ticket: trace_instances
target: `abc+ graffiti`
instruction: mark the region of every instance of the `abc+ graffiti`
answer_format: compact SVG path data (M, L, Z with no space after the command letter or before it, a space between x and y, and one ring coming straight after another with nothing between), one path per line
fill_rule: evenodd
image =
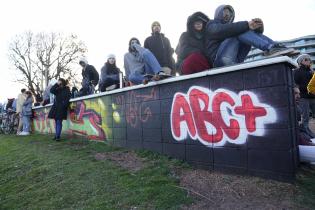
M209 89L197 86L192 86L186 94L178 92L174 95L173 99L170 119L172 135L175 140L180 141L187 139L188 135L194 140L198 140L203 144L207 146L221 146L228 142L234 144L245 144L248 135L263 136L265 131L264 125L268 123L274 123L277 118L276 113L274 108L266 104L260 103L257 97L253 92L247 91L242 91L237 94L231 91L224 89L219 89L212 91Z

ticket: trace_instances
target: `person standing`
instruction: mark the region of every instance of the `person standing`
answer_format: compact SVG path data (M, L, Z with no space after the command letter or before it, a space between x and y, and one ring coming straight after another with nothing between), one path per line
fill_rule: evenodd
M55 120L55 136L53 139L57 141L60 141L60 137L62 129L62 121L67 119L67 115L71 94L70 89L67 85L67 81L65 79L61 78L60 78L57 83L53 86L51 87L50 92L55 95L55 99L53 104L49 112L48 117Z
M308 92L307 87L313 75L313 70L312 72L311 67L312 63L310 55L306 54L301 54L303 55L298 56L297 61L299 68L295 70L294 69L293 75L294 73L294 80L296 84L299 88L301 97L299 101L299 105L302 113L302 124L307 133L315 138L315 134L310 130L309 125L309 121L310 109L313 114L315 114L315 95L312 94Z
M26 99L26 94L25 96L26 89L22 88L24 89L21 89L21 93L18 95L17 99L16 110L16 114L17 114L19 118L19 122L17 130L17 135L21 132L23 127L21 126L23 126L22 113L23 103L24 103Z
M120 70L116 65L116 59L115 55L111 54L109 55L108 56L107 61L104 65L101 70L101 75L99 84L99 88L101 92L107 91L106 90L106 88L115 84L117 89L119 86L120 81L119 78Z
M33 98L32 93L30 91L26 91L25 94L26 94L26 98L23 104L22 111L23 129L23 131L18 135L29 135L30 133L30 122L32 114L32 105L34 101Z
M151 26L151 30L152 32L151 36L147 37L145 40L144 44L144 48L148 49L151 51L158 61L161 67L164 67L164 71L166 71L165 67L169 68L170 74L174 76L175 76L175 65L174 67L175 62L172 56L174 52L174 50L171 46L169 39L162 33L160 32L161 30L161 26L159 22L158 21L154 21Z

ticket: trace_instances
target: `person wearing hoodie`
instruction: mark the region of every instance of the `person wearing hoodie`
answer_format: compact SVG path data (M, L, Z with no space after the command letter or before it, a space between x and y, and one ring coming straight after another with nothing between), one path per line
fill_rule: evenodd
M82 68L82 87L79 93L79 96L83 96L87 95L92 94L94 93L95 87L98 84L99 80L99 74L93 65L88 64L88 62L85 58L81 58L79 62Z
M70 88L67 85L68 82L64 79L60 78L57 83L53 86L51 87L50 92L55 95L55 99L53 104L49 112L48 117L55 120L55 136L52 140L60 141L60 137L62 129L62 121L67 119L67 115L69 104L69 103L71 96Z
M106 62L104 65L101 70L101 75L99 84L99 88L101 92L107 91L106 90L106 88L112 85L116 85L116 88L120 87L119 86L120 81L119 78L120 70L116 65L116 60L115 55L111 54L109 54Z
M313 75L313 71L311 70L312 60L311 62L311 57L307 54L302 54L297 58L297 62L299 66L300 67L293 71L295 84L299 86L300 92L300 97L299 104L302 116L302 124L304 128L311 136L315 137L315 134L310 130L309 125L309 113L311 108L312 113L315 114L315 95L311 94L308 90L307 87Z
M180 74L190 74L195 73L209 69L211 68L205 56L206 51L205 46L205 39L206 33L205 27L209 19L203 12L197 12L188 17L187 22L187 30L181 34L178 44L175 51L177 55L177 62L176 66Z
M160 66L164 67L168 67L170 72L174 77L175 75L175 68L174 64L175 62L172 56L174 52L174 50L171 46L170 42L168 38L166 38L164 34L160 32L161 30L161 26L159 22L158 21L154 21L151 26L152 34L151 36L147 37L144 43L144 48L146 48L150 50L159 62Z
M262 20L258 18L255 18L249 21L244 21L234 22L235 13L233 7L229 5L221 5L215 10L214 20L210 20L206 26L207 32L207 55L209 62L213 64L214 67L219 67L241 63L244 61L252 46L264 51L266 56L274 56L287 54L295 50L291 48L287 48L283 45L274 41L266 36L262 34L264 26Z
M23 104L22 111L23 129L23 131L18 135L29 135L30 133L30 122L32 114L32 105L34 100L33 99L32 93L29 91L27 91L25 92L26 98Z
M156 81L160 79L160 75L166 74L162 71L162 68L156 58L152 53L151 51L145 48L141 47L140 42L137 38L131 38L129 42L129 47L128 51L124 56L124 66L127 79L129 81L136 85L137 84L142 84L140 83L146 84L148 83L148 79L144 76L147 74L154 74L154 77L152 79Z

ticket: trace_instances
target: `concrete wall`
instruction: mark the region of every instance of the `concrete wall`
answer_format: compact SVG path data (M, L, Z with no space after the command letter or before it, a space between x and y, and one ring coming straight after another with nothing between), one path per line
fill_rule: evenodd
M187 76L183 76L149 84L145 86L141 85L78 99L72 101L67 121L63 121L63 132L72 135L80 135L92 140L104 141L117 146L139 149L146 149L184 160L194 165L208 169L233 172L284 180L294 180L297 162L296 127L294 99L292 88L292 61L286 57L280 57L271 59L222 68ZM54 122L47 118L50 106L35 109L36 116L34 120L35 130L40 133L54 133Z

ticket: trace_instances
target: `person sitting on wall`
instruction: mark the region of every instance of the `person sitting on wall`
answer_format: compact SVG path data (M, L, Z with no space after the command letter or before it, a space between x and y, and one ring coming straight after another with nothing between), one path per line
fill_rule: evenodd
M307 133L313 137L315 137L315 134L310 130L309 125L309 117L310 109L313 109L311 110L314 115L315 111L315 95L311 94L307 89L307 87L313 75L313 71L311 69L311 65L312 63L309 55L305 54L301 54L297 59L297 62L299 66L300 67L293 71L294 76L294 80L295 82L299 87L301 94L301 98L299 102L299 105L301 109L302 120L302 124Z
M145 48L141 47L140 42L137 38L131 38L129 42L129 47L128 52L124 56L124 66L127 78L132 84L140 84L142 83L147 85L148 81L145 77L146 74L154 74L153 80L157 81L160 80L160 75L165 74L162 70L162 69L159 63L151 51Z
M250 21L244 21L234 22L235 13L233 7L229 5L221 5L215 10L214 20L210 20L207 24L207 55L209 63L212 63L214 67L219 67L241 63L244 61L252 46L264 51L266 56L274 56L287 54L295 50L291 48L287 48L283 45L274 41L268 37L262 34L264 26L262 20L258 18L255 18Z
M55 99L53 104L49 112L48 117L55 120L55 136L52 140L60 141L60 137L62 129L62 121L67 119L67 114L69 105L69 101L71 96L70 88L67 85L68 81L62 78L61 77L55 85L51 87L50 92L55 95Z
M79 62L79 63L82 67L82 87L79 92L79 96L83 96L93 94L95 90L95 86L98 84L99 80L99 74L93 65L88 64L88 62L85 58L81 58Z
M109 55L108 55L106 63L104 65L101 70L101 75L99 84L99 88L101 92L107 91L106 90L106 88L111 86L113 85L117 86L114 88L119 88L120 79L119 78L120 70L116 65L116 60L115 55L111 54Z
M175 76L175 68L174 64L175 62L172 56L174 52L174 50L171 46L169 39L162 33L160 32L161 30L161 26L159 22L158 21L154 21L151 26L152 34L151 36L147 37L144 43L144 48L149 49L153 54L156 58L161 66L164 67L164 72L171 75ZM168 72L166 72L166 69L168 69Z
M197 12L188 17L187 22L187 28L186 32L183 32L180 37L179 42L176 48L177 59L177 63L176 65L178 70L180 74L190 74L195 73L209 69L211 68L205 56L205 27L209 19L206 15L201 12Z

